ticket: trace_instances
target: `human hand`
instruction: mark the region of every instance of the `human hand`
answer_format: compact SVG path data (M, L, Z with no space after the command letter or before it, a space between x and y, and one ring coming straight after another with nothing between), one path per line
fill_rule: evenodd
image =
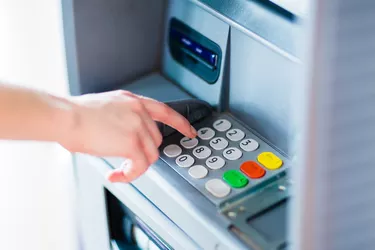
M155 120L164 123L174 128L186 136L192 138L196 137L196 131L184 117L166 105L155 100L148 98L142 97L126 91L113 91L99 94L90 94L72 98L72 101L76 107L74 132L66 136L60 144L72 152L78 152L98 156L108 156L123 157L127 158L121 168L110 172L107 178L112 182L130 182L137 178L147 170L149 166L157 160L159 155L158 148L162 141L162 137L156 125Z

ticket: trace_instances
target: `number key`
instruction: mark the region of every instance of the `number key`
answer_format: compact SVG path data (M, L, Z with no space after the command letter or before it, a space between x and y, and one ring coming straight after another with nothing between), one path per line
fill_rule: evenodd
M180 155L180 156L176 158L176 161L177 165L183 168L186 168L192 166L194 163L194 158L189 155L185 154L184 155Z
M254 151L259 148L259 143L253 139L245 139L240 142L240 146L244 151L249 152Z
M230 129L231 125L231 124L228 120L224 119L220 119L218 120L213 123L213 127L217 130L221 132L225 131L229 129Z
M216 170L222 168L225 164L225 160L222 158L218 156L213 156L209 158L206 161L206 165L211 169Z
M180 140L180 143L184 148L189 149L194 148L198 143L198 139L194 138L191 138L185 137Z
M223 152L223 155L226 159L231 160L236 160L240 158L241 156L242 158L242 152L238 148L232 147L227 149L226 148Z
M204 127L206 128L202 128L197 131L198 137L202 139L203 140L208 140L214 137L215 133L214 130L208 127Z
M245 133L242 130L238 129L233 129L229 130L226 134L227 138L228 138L232 141L237 141L241 140L245 137Z
M204 159L210 156L211 155L211 151L208 147L204 146L200 146L196 147L193 151L193 155L199 159Z
M217 150L221 150L227 147L229 143L228 142L225 138L219 137L215 137L217 138L213 138L210 142L210 146L214 149Z

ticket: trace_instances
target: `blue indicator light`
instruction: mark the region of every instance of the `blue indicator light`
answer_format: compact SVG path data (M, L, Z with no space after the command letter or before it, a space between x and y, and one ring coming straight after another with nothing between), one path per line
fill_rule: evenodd
M171 33L170 33L174 40L178 41L183 47L193 53L200 58L213 67L217 67L217 54L216 54L200 45L200 44L192 40L185 35L180 32L173 29L172 28Z

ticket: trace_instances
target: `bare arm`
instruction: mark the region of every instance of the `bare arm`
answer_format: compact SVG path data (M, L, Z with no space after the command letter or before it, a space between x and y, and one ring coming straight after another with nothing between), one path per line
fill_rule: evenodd
M74 123L74 105L66 99L35 90L4 84L0 84L0 139L25 140L52 141L60 142L68 130L71 130Z
M69 97L65 98L34 90L7 85L0 84L0 139L54 141L59 143L71 152L77 152L100 156L108 156L123 157L128 159L123 167L109 173L108 180L115 182L130 182L146 171L150 165L158 159L158 148L162 141L162 137L154 121L160 121L176 129L186 136L193 138L197 135L195 130L184 117L164 104L151 99L138 96L126 91L115 91L98 94L93 94L76 97Z

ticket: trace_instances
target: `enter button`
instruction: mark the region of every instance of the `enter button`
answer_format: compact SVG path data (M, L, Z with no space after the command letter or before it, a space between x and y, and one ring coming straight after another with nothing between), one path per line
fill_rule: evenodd
M253 179L257 179L262 177L265 175L266 171L255 162L253 161L246 161L241 165L240 170L248 176Z
M248 180L243 174L236 170L227 170L223 175L223 179L231 186L235 188L241 188L247 185L248 184Z

